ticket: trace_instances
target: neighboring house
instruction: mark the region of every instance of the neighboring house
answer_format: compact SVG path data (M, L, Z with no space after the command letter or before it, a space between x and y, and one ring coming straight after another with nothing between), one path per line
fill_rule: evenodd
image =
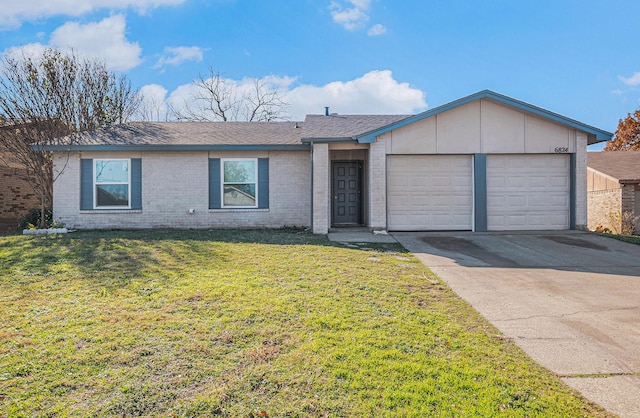
M26 170L12 156L5 152L0 151L0 232L14 231L17 229L20 218L26 215L31 209L40 207L40 200L29 183L25 180L26 176Z
M360 115L309 115L304 122L132 123L67 137L47 148L55 151L55 170L67 166L54 185L54 217L71 228L275 228L287 226L310 227L314 233L325 234L330 228L361 226L374 230L408 231L413 230L557 230L587 228L586 145L610 139L613 134L490 91L483 91L417 115L410 116Z
M0 232L15 231L18 226L20 219L33 209L40 209L42 204L39 195L34 188L38 186L38 176L34 175L33 171L28 171L21 156L22 146L26 146L30 143L35 143L46 134L50 137L62 135L67 131L62 124L55 122L38 121L26 122L13 122L0 118L0 163ZM50 199L46 199L45 208L50 209ZM41 159L37 158L31 162L35 164Z
M621 232L620 215L626 212L633 218L640 217L640 151L613 151L609 152L588 152L587 190L588 200L588 227L592 230L607 228L616 232ZM640 233L639 224L635 233Z

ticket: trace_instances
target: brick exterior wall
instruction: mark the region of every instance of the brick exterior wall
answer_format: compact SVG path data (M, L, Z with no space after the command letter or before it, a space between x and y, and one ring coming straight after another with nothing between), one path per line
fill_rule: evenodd
M330 198L330 165L328 144L313 144L313 191L314 195L313 206L313 233L318 234L327 234L329 226Z
M276 228L288 226L305 227L310 226L310 181L309 152L178 152L84 153L72 155L64 172L54 184L54 219L65 223L67 227L76 229L147 228L178 228L183 229L230 228ZM80 158L142 158L142 211L80 211ZM208 209L208 158L242 158L269 158L269 209ZM57 155L53 163L57 168L67 158ZM191 208L195 210L193 214L188 213Z
M610 214L621 212L622 193L622 189L612 189L610 190L591 191L587 193L588 209L588 229L595 230L599 227L607 228L613 231L620 230L620 224L612 224L612 220Z
M625 184L621 186L622 192L622 212L630 212L634 218L640 218L640 213L638 213L637 208L638 206L636 200L638 196L636 184ZM640 234L640 219L637 220L634 234Z
M575 195L576 225L576 229L583 230L588 228L588 214L587 191L587 135L581 131L576 131L576 191Z
M622 190L622 209L621 207L622 212L634 212L635 208L635 184L623 184L621 188Z
M0 232L15 231L20 218L24 216L31 209L40 207L40 200L34 192L30 184L20 178L26 173L24 169L4 167L0 167Z
M369 155L369 176L369 227L373 230L385 230L387 227L387 205L386 174L387 147L389 143L389 139L383 136L374 143L370 144ZM392 135L388 132L387 136Z
M639 184L635 186L635 206L634 215L638 218L640 218L640 184ZM640 219L638 219L638 224L637 222L635 234L640 236Z

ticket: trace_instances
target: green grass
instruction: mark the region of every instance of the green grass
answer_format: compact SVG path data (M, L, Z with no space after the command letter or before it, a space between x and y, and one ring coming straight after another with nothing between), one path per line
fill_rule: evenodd
M10 236L0 238L0 417L43 416L278 417L487 416L548 417L608 416L600 408L584 401L553 375L526 357L513 343L502 336L410 254L398 246L347 246L328 243L325 237L292 231L127 231L121 232L78 232L66 236L36 237Z
M640 236L636 235L622 235L607 233L599 233L593 232L598 235L607 237L634 244L639 245L640 245Z

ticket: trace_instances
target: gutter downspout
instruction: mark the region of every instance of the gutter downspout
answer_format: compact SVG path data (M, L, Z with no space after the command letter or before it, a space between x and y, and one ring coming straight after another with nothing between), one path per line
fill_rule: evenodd
M311 169L311 189L310 204L311 202L310 209L310 225L311 230L312 234L314 225L313 223L314 203L314 144L312 139L310 142L310 147Z

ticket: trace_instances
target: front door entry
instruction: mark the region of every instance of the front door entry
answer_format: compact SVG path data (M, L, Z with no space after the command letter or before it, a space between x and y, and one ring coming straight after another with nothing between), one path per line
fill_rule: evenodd
M362 197L361 188L362 168L363 164L362 161L334 161L332 164L332 173L333 177L332 186L333 203L332 208L332 224L335 226L362 225Z

